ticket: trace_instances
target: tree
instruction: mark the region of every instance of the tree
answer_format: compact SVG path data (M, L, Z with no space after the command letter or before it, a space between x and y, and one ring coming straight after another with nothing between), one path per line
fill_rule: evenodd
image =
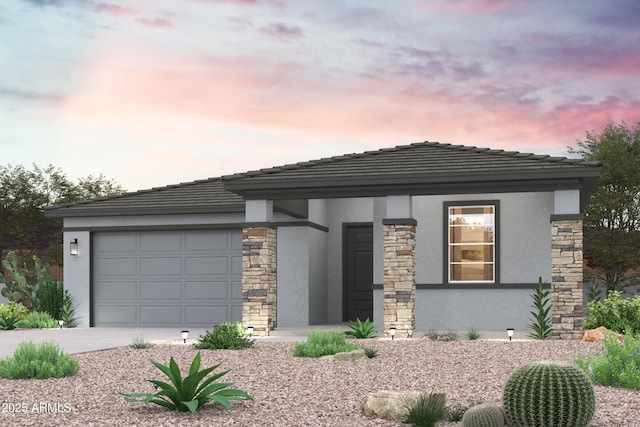
M619 124L609 123L601 133L587 132L585 141L578 141L578 148L569 147L570 152L579 154L586 160L602 161L603 167L597 186L585 211L585 238L587 245L585 257L593 275L604 280L608 290L623 290L628 286L638 283L640 264L640 121L631 129L623 121ZM635 270L634 277L625 277L629 272Z
M28 170L22 166L0 166L0 254L4 254L6 250L14 250L19 254L21 259L31 258L36 251L53 264L60 264L62 251L61 242L62 224L60 219L45 218L43 211L45 206L57 204L69 203L81 200L118 194L125 192L117 183L104 177L102 174L95 178L91 176L80 179L78 184L72 183L60 169L50 165L43 169L34 164L32 170ZM0 266L0 274L5 271Z

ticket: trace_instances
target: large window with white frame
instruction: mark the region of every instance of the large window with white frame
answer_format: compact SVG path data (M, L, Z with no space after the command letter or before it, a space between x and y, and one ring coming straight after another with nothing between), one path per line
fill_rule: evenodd
M448 279L449 283L467 282L496 283L496 277L497 203L487 204L482 203L469 205L457 205L453 203L448 203L445 210L447 217L447 263Z

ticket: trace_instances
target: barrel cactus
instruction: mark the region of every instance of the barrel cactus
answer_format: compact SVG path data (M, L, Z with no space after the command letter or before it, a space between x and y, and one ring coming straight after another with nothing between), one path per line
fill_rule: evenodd
M586 374L575 366L566 363L551 361L540 361L526 364L515 371L506 383L503 395L503 401L508 423L514 427L578 427L588 425L595 412L595 394L590 380Z
M498 407L487 404L479 404L468 409L463 415L462 422L463 427L503 427L505 423L504 417L502 412Z

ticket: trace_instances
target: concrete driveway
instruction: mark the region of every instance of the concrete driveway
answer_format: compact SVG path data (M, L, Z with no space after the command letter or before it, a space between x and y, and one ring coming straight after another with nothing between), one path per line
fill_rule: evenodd
M58 344L64 352L71 354L103 350L129 346L136 337L142 337L147 342L164 341L173 341L178 342L182 341L180 328L131 328L85 327L87 328L39 329L25 329L5 331L0 330L0 358L12 355L20 342L30 340L35 342L52 341ZM256 341L305 341L308 329L320 328L325 329L337 329L341 326L330 327L322 326L320 327L298 328L283 328L278 331L273 331L271 336L262 338L256 338ZM195 343L199 336L205 334L206 328L189 328L189 335L188 342Z

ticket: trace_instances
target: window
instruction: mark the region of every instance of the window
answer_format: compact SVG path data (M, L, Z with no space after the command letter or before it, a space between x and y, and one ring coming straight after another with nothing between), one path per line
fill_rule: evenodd
M480 204L468 205L460 205L448 204L445 208L447 219L447 266L449 282L477 282L496 283L496 244L497 202L489 205Z

